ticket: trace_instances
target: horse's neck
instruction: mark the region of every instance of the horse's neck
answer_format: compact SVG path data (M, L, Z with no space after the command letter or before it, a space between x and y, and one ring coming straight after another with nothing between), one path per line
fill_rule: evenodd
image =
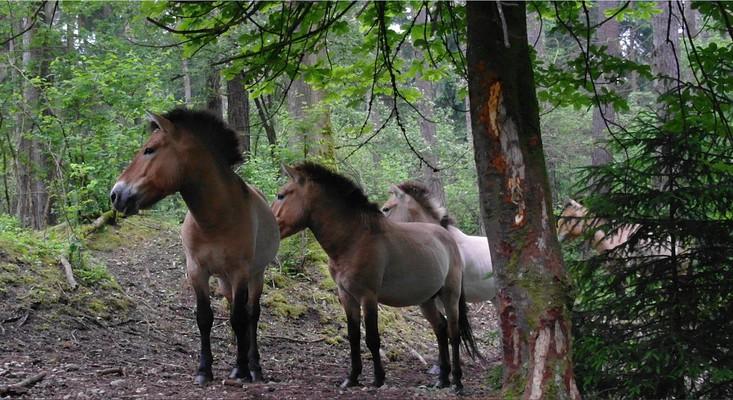
M311 217L308 226L321 246L331 259L338 259L339 256L349 251L362 237L369 229L368 224L369 222L365 220L366 216L359 215L359 212L349 211L339 207L321 207L311 212Z
M226 170L206 169L207 173L192 177L181 189L181 195L188 208L189 212L199 226L203 229L222 226L233 221L232 214L234 210L232 201L223 201L227 199L234 199L232 189L240 190L240 184L236 181L237 177L232 171Z

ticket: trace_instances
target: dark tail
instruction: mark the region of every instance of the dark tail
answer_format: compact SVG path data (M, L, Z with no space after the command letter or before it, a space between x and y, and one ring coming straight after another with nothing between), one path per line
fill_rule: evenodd
M479 353L468 317L468 310L462 284L461 289L461 294L459 300L459 329L461 340L469 357L474 360L478 357L481 361L485 358Z

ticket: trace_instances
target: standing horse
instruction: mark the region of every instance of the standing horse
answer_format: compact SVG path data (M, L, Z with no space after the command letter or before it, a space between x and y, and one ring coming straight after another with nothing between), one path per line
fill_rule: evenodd
M439 206L427 187L419 182L409 181L390 187L390 197L381 209L388 219L398 222L423 222L442 225L457 243L463 260L464 291L467 302L479 302L491 300L498 311L498 306L496 302L497 286L493 271L489 245L486 237L466 235L455 226L455 222L448 214L444 208Z
M382 386L385 376L379 351L380 343L378 328L378 303L396 307L419 305L424 316L430 323L438 340L441 371L437 387L450 386L449 341L451 346L453 382L457 391L462 390L459 348L462 339L471 357L476 349L468 319L462 287L461 259L457 245L444 228L433 224L403 224L390 221L383 216L376 204L370 203L365 195L352 181L317 164L306 162L294 167L284 167L290 181L281 188L272 207L278 222L282 239L308 227L329 257L329 271L337 285L339 299L346 313L351 355L351 371L341 387L358 386L358 378L362 370L360 347L360 318L363 309L367 345L373 358L375 386ZM436 306L436 297L446 306L447 322Z
M213 379L210 339L213 317L209 296L209 277L218 276L220 289L231 304L230 322L237 339L237 358L229 378L247 380L263 380L256 335L265 267L274 259L279 245L279 235L276 221L264 197L254 188L245 183L232 170L231 165L241 161L236 134L218 118L206 112L177 109L163 115L150 115L152 133L149 140L118 179L110 194L114 208L127 214L134 214L140 209L149 207L170 194L180 192L188 208L181 232L186 258L188 278L195 292L197 305L196 318L201 337L201 347L199 367L195 377L195 384L203 385Z

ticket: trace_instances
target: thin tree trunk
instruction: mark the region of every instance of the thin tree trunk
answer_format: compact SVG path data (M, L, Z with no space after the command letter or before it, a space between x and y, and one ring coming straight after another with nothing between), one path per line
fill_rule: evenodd
M211 112L221 118L223 117L223 107L221 95L221 89L220 74L217 69L211 69L208 74L206 86L207 90L206 103L206 108Z
M596 105L593 112L591 133L593 140L593 148L591 154L591 164L594 166L606 165L612 161L612 157L605 147L607 139L607 123L615 122L615 110L612 104L601 104L600 107ZM607 21L600 26L596 33L596 43L600 46L606 46L608 54L612 56L621 56L619 41L619 22L614 18ZM605 19L605 10L618 6L615 1L605 1L597 3L596 12L597 10L596 19L599 23ZM600 76L599 82L596 83L597 93L601 93L604 82L609 77ZM615 85L609 85L613 91Z
M527 40L526 17L526 4L520 2L505 6L492 2L467 2L467 17L469 86L474 144L480 195L492 257L499 286L499 309L503 351L504 378L503 389L505 397L532 399L580 398L573 371L571 344L571 320L566 304L568 278L565 271L552 217L551 198L540 133L539 112ZM509 47L505 47L503 29L508 32Z
M674 15L670 15L671 9L676 5L668 1L658 1L657 4L661 12L652 16L652 21L653 41L654 49L652 53L652 72L662 77L655 80L654 90L659 94L663 94L669 92L671 88L677 85L675 81L679 76L679 72L677 67L675 53L679 52L678 39L678 27L677 20Z
M189 66L188 59L182 59L182 67L184 90L184 102L187 107L192 107L192 95L191 82L191 78L189 70Z
M251 150L250 141L249 104L249 95L247 91L244 87L244 81L242 73L239 73L231 80L227 82L228 113L227 113L229 125L238 133L240 140L240 151L243 153L245 161L248 157Z
M258 97L254 99L257 110L262 126L265 131L268 142L270 149L270 153L273 159L277 158L276 157L275 149L277 146L277 137L275 129L272 122L268 117L268 113L263 99L262 97Z

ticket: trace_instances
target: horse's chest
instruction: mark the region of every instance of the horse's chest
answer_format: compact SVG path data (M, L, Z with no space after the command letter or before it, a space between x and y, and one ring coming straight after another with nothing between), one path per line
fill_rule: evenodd
M197 267L205 269L212 275L220 275L225 274L233 268L237 267L243 262L244 258L240 251L233 250L212 245L202 246L197 248L188 250L189 256Z

